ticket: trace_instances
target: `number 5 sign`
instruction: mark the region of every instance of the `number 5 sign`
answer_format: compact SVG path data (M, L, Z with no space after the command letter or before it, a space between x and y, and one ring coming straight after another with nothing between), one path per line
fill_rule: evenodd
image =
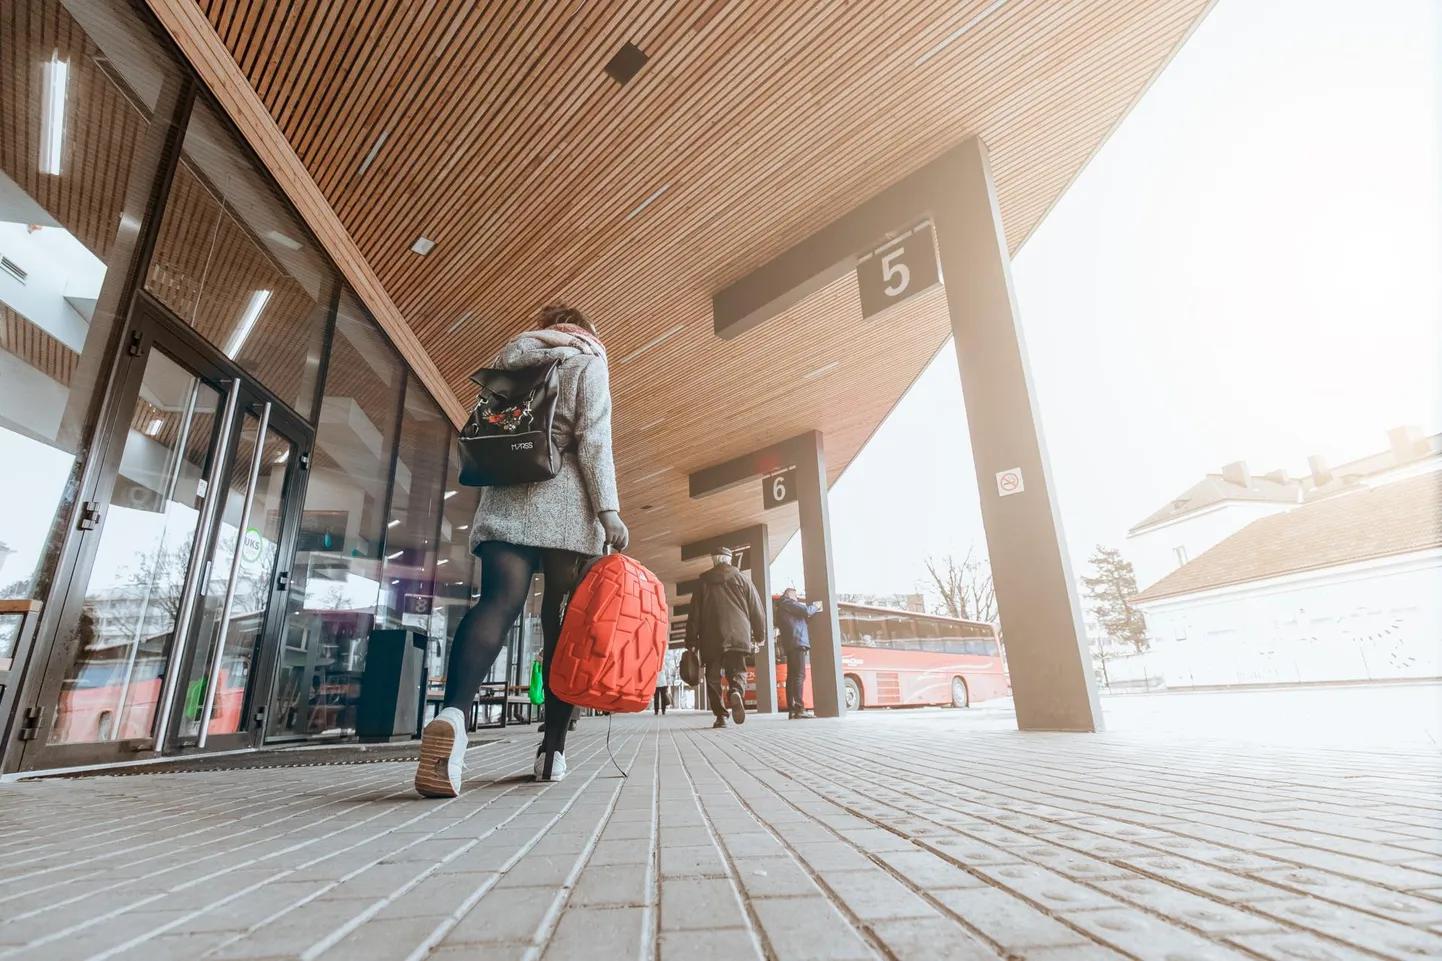
M863 319L869 320L895 305L940 283L940 273L937 260L932 226L928 223L912 229L891 243L860 259L856 268Z
M762 482L763 492L763 509L767 510L796 501L795 468L791 468L784 471L764 477Z

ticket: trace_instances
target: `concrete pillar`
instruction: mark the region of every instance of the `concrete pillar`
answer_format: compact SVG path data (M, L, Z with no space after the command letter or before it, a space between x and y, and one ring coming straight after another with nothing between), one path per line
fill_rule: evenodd
M811 676L815 715L819 717L838 717L845 713L844 683L841 658L841 634L836 603L834 568L830 540L827 476L821 433L813 431L809 436L812 441L797 457L797 500L800 524L805 597L808 603L823 602L823 610L809 620L811 648Z
M1010 272L1009 258L985 145L976 137L950 152L943 184L933 201L932 211L981 498L981 507L1019 725L1022 730L1092 731L1101 729L1102 720L1080 607L1047 463Z

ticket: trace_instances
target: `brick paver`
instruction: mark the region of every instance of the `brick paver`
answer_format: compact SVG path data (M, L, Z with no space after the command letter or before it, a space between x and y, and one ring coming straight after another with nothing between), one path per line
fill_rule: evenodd
M798 723L764 717L719 732L699 713L614 719L609 748L630 777L620 776L606 749L604 720L588 720L572 738L568 779L539 785L529 779L535 734L519 734L471 750L464 796L444 802L413 797L409 765L397 763L19 782L0 784L0 959L342 959L526 959L530 961L805 959L1174 959L1328 959L1442 957L1442 755L1287 749L1141 734L1065 735L980 731L963 712L931 711Z

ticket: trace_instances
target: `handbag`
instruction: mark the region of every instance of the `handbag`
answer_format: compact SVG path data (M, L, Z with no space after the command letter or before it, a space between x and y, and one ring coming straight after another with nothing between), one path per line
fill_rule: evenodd
M692 688L697 687L700 682L701 672L700 658L694 649L686 649L682 655L679 666L679 674L683 683Z
M475 487L507 486L553 479L560 470L563 452L554 442L553 429L559 390L558 368L560 360L519 370L480 369L469 378L480 387L476 403L458 439L460 461L459 484Z

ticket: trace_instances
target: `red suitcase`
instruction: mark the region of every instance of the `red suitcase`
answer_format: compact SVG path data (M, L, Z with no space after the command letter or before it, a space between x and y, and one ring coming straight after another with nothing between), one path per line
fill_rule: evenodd
M651 706L657 676L664 658L668 633L668 607L664 587L654 574L630 557L612 553L595 561L571 594L550 668L550 690L572 705L610 712L626 713L642 711Z

